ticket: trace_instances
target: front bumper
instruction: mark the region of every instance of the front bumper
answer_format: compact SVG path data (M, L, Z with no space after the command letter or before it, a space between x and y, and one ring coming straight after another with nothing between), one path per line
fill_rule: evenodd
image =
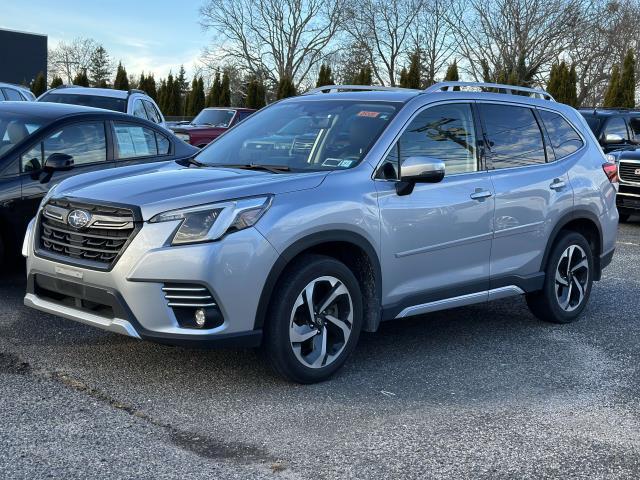
M128 246L111 271L100 271L74 265L72 259L53 259L38 256L34 250L33 225L28 229L23 253L27 255L28 287L24 302L27 306L116 333L163 343L202 346L218 345L255 346L261 342L261 331L254 328L259 299L265 281L278 256L271 244L253 227L231 234L219 241L178 247L166 246L177 225L177 221L152 224L146 223ZM222 324L208 329L186 328L180 324L173 309L169 306L162 288L167 283L196 283L207 287L216 299L223 318Z

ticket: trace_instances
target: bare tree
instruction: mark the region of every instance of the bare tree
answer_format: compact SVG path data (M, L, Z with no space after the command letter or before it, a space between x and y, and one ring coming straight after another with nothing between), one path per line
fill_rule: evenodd
M214 47L209 49L209 53L217 54L255 74L268 71L270 80L276 83L281 79L287 77L293 79L298 85L305 84L312 69L328 54L335 48L334 40L343 27L345 16L344 0L209 0L200 8L202 28L217 32Z
M528 79L535 77L541 84L541 78L570 44L574 37L581 29L582 21L580 0L460 0L452 11L450 21L454 30L459 53L466 61L463 66L468 73L477 80L483 79L483 62L487 65L492 72L511 71L518 71L518 75Z
M363 45L367 52L375 79L381 84L395 86L400 60L409 53L411 38L411 32L423 4L424 0L353 0L350 10L353 21L350 21L348 30L358 44Z
M417 15L412 33L415 50L420 50L423 72L427 86L435 83L437 76L446 68L447 64L451 61L456 49L456 45L451 24L446 18L450 14L453 4L452 0L426 0L423 6Z
M88 69L93 55L98 45L93 39L81 37L77 37L69 43L63 42L59 42L54 48L49 50L48 60L49 64L48 70L50 76L59 76L64 79L67 83L71 83L76 74L84 70Z

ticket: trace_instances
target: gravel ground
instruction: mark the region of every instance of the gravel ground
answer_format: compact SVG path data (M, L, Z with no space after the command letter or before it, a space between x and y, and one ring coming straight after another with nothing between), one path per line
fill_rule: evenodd
M595 285L589 307L580 322L563 326L540 323L529 314L523 299L518 298L385 324L377 334L364 334L353 358L332 381L312 386L291 385L273 376L254 351L234 350L204 351L169 347L127 339L22 307L24 281L20 272L0 277L0 478L273 478L294 479L381 478L640 478L640 222L621 226L617 252L601 283Z

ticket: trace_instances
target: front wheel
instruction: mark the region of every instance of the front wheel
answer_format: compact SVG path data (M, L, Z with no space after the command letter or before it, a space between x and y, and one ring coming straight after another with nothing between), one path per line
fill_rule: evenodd
M527 295L527 303L533 314L541 320L556 323L569 323L577 319L584 309L588 302L592 287L594 267L593 252L588 242L583 235L575 232L566 232L560 236L552 250L548 260L545 272L545 282L542 290Z
M348 267L333 258L317 255L305 255L288 268L275 290L265 331L265 351L275 371L286 379L300 383L313 383L326 380L342 366L357 344L363 317L362 295L357 279Z

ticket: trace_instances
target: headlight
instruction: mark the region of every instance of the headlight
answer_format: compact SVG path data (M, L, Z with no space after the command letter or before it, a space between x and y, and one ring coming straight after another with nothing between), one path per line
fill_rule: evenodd
M190 142L190 135L186 133L175 133L175 136L180 139L188 143Z
M150 223L180 220L180 224L175 232L171 241L171 245L180 245L204 242L216 240L227 233L244 229L253 226L267 210L271 206L272 196L265 196L240 199L165 212L151 218Z

